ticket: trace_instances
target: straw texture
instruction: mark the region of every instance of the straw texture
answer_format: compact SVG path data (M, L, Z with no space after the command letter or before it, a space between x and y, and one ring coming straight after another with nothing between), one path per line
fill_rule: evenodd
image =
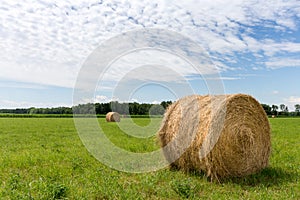
M157 135L166 158L170 162L171 166L187 171L193 170L205 172L212 180L227 177L240 177L255 173L268 166L271 145L270 138L270 126L266 115L261 105L253 97L243 94L234 94L234 95L204 96L194 95L183 98L170 105L166 112L160 129ZM166 145L170 143L171 141L172 145Z
M120 117L119 113L115 112L110 112L106 114L106 121L109 122L120 122Z

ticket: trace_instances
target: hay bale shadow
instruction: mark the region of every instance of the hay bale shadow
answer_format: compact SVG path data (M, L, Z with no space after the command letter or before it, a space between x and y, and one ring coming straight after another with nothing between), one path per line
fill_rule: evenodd
M212 181L211 178L212 177L207 177L207 174L203 171L196 169L191 169L183 170L177 166L172 164L169 166L169 170L173 172L177 172L180 171L191 177L195 177L200 178L204 180L207 180L209 182L215 182L213 181L217 182L217 180Z
M284 183L291 182L295 182L300 178L300 174L298 174L295 172L287 171L281 168L277 167L270 167L263 169L261 172L254 174L242 177L231 177L225 178L211 179L211 177L207 177L205 172L197 170L194 170L184 171L187 175L200 178L205 179L209 182L215 183L218 184L227 184L231 183L236 184L243 186L253 187L266 186L264 187L278 186L282 185ZM183 171L176 166L170 166L170 170L174 172L179 171Z
M262 185L267 187L280 185L285 182L291 182L296 181L299 176L297 173L284 170L284 169L276 167L270 167L263 169L261 172L243 177L239 177L227 178L220 180L221 183L231 183L238 184L242 186L251 186L253 187L258 186L262 186Z

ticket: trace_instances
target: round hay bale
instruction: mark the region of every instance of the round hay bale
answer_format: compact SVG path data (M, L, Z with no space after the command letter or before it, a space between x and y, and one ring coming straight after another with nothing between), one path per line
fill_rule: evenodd
M167 110L164 116L158 135L165 158L171 163L171 166L187 171L193 170L205 172L211 180L228 177L240 177L255 173L266 167L268 164L270 153L270 125L266 114L259 102L249 95L239 94L233 95L205 96L194 95L186 97L179 100L172 104Z
M120 122L120 114L116 112L110 112L106 114L106 121L109 122Z

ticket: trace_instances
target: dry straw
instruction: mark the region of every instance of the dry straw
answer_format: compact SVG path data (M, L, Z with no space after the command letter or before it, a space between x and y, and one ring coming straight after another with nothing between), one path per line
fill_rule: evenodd
M109 122L120 122L120 117L119 113L115 112L110 112L106 114L106 121Z
M228 177L240 177L255 173L266 167L268 164L270 153L270 127L268 119L261 105L252 96L241 94L233 95L203 96L194 95L186 97L175 102L167 109L160 129L158 135L161 145L164 149L164 154L166 158L171 163L171 166L187 171L193 170L206 172L204 173L213 180ZM179 156L180 149L184 149L183 154ZM166 145L170 143L171 141L172 145Z

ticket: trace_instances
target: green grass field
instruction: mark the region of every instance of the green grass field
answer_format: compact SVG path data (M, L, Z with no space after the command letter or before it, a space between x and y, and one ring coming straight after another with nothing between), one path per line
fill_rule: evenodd
M165 169L150 173L134 174L116 171L102 164L89 154L81 142L74 126L73 118L0 118L0 199L182 199L186 198L197 199L300 199L300 118L279 119L270 119L272 130L272 153L269 167L258 174L242 178L232 178L220 183L210 183L203 174L186 174L182 172ZM145 152L152 151L158 148L154 138L144 139L133 138L122 133L114 123L105 123L103 119L99 119L105 132L112 142L125 149L137 152ZM143 126L149 124L149 119L134 119L137 124ZM154 119L158 126L161 119ZM124 119L121 123L128 123L128 119Z

